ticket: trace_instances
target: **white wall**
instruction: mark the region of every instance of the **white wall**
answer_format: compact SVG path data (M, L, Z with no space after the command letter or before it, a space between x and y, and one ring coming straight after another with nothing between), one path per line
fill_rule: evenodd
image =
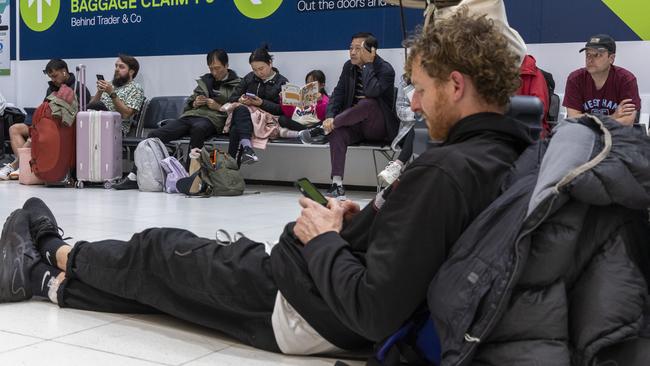
M166 95L189 95L194 87L196 77L206 72L205 55L188 55L186 56L138 57L141 64L141 71L137 79L143 85L147 97ZM336 84L342 64L349 58L346 50L339 51L307 52L275 52L275 66L293 83L302 83L307 72L312 69L322 69L326 74L330 93ZM36 106L42 101L47 85L48 78L41 72L48 60L12 62L12 76L0 77L0 91L10 101L24 107ZM552 73L556 82L556 92L563 95L566 78L570 72L584 65L584 55L577 52L585 43L566 43L562 44L529 44L529 53L535 56L540 67ZM650 42L617 42L617 57L616 64L626 68L635 74L638 80L640 93L645 96L642 110L650 111L650 68L647 62L650 58ZM91 93L95 92L95 74L100 73L110 78L113 72L114 57L99 59L66 59L72 71L76 64L83 63L87 65L87 76ZM404 60L403 49L386 49L379 52L381 56L390 62L394 67L398 76L402 73ZM230 66L242 76L249 72L250 68L247 61L249 54L230 54Z

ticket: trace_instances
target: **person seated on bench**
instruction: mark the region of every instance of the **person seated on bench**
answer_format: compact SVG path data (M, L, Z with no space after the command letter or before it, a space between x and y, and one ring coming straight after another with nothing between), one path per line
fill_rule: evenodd
M613 65L616 54L616 43L611 36L605 34L593 35L580 51L585 53L585 67L572 72L567 79L563 104L567 109L567 117L577 117L585 113L610 115L620 123L626 125L632 125L640 112L641 104L636 77L629 71L621 67Z
M350 47L350 60L344 64L338 83L331 95L328 106L327 117L322 126L300 132L301 141L309 143L316 137L326 135L330 145L331 169L332 184L326 194L331 197L345 198L345 190L343 186L343 180L347 147L365 141L384 142L391 141L396 135L399 123L393 107L394 99L394 86L395 72L390 64L377 55L378 41L371 33L359 33L352 36Z
M123 54L119 54L115 64L114 76L112 81L97 79L97 91L86 108L90 110L100 110L117 112L121 114L122 120L122 132L123 136L128 135L132 125L132 120L141 108L145 98L142 86L134 80L139 71L139 63L135 57Z
M190 138L188 152L195 148L201 148L206 140L212 136L223 132L227 114L220 109L227 101L241 80L236 72L228 68L228 54L223 49L214 49L207 54L207 64L210 72L205 74L198 79L198 84L193 93L187 100L187 104L179 119L170 121L162 127L151 131L146 137L150 138L157 137L164 143L179 139L189 134ZM129 175L113 186L115 190L138 189L137 180L137 170L135 166Z
M46 65L43 73L49 77L48 86L44 99L48 97L51 93L59 91L60 85L66 85L75 91L78 101L82 92L85 93L86 100L90 100L90 93L84 85L83 92L80 85L76 80L74 73L70 73L66 61L59 59L52 59ZM16 123L9 127L9 134L11 145L15 158L13 162L0 168L0 180L17 179L19 174L18 167L18 148L26 147L30 147L29 136L29 124L23 123Z
M411 158L413 154L413 144L415 136L414 126L417 122L422 122L422 117L411 110L411 100L414 90L410 80L407 75L403 75L397 90L396 105L396 111L397 115L400 120L400 126L397 135L391 144L391 148L394 152L399 150L399 155L397 159L391 162L378 174L378 178L387 185L392 184L400 175L406 164Z
M268 138L279 137L279 125L277 121L282 112L280 104L280 94L282 85L288 83L288 79L279 73L277 68L273 67L273 56L269 54L269 47L265 45L252 52L249 58L249 63L253 71L247 74L230 97L231 104L227 106L229 114L226 130L229 134L229 142L228 153L237 160L238 165L257 163L258 158L253 149L253 141L257 147L264 148Z
M287 138L298 138L298 132L314 126L324 120L326 117L327 106L329 101L329 96L325 90L326 80L325 74L320 70L312 70L305 76L305 83L308 84L314 82L318 82L319 92L320 94L317 102L314 107L304 111L300 110L296 114L296 106L282 105L283 115L279 117L280 131L280 137Z
M405 170L398 184L394 184L383 205L374 200L362 210L354 202L329 199L327 208L304 197L299 201L303 209L296 222L288 224L269 256L264 245L244 237L231 244L223 235L219 241L199 237L183 229L155 228L133 235L129 241L107 240L96 243L80 241L73 247L63 243L55 217L43 202L33 198L8 218L0 243L0 250L7 249L6 270L0 272L0 288L14 288L1 293L0 302L26 300L34 296L51 300L59 306L94 311L136 313L157 311L220 331L256 348L289 354L315 354L364 349L394 333L425 302L428 286L463 231L497 196L521 152L533 141L526 128L502 113L518 85L518 66L501 33L486 18L470 18L460 13L429 27L417 37L406 65L415 89L411 108L425 117L432 138L446 141L443 146L425 152Z

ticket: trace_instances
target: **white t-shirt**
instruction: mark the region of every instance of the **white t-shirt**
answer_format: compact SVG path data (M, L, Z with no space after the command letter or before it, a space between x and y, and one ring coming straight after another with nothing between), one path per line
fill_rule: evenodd
M340 353L344 351L325 340L293 307L292 307L278 290L272 316L272 326L276 341L283 354L304 355Z

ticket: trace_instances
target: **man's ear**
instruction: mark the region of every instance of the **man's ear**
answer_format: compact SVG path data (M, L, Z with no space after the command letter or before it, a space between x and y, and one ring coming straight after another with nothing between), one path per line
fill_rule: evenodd
M449 77L449 81L453 90L452 99L456 101L460 100L463 96L466 90L466 85L465 76L461 73L457 71L452 71Z

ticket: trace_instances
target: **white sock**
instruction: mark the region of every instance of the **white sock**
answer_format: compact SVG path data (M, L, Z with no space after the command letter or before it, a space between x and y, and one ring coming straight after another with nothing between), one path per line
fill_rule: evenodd
M137 175L135 173L131 172L127 175L128 180L135 181L137 179Z
M343 184L343 178L339 176L333 176L332 181L339 186L342 186Z
M59 286L59 282L57 278L53 277L49 279L48 284L48 297L53 304L58 304L58 299L57 294Z
M279 135L283 138L298 138L299 134L299 131L296 131L285 128L280 128Z

